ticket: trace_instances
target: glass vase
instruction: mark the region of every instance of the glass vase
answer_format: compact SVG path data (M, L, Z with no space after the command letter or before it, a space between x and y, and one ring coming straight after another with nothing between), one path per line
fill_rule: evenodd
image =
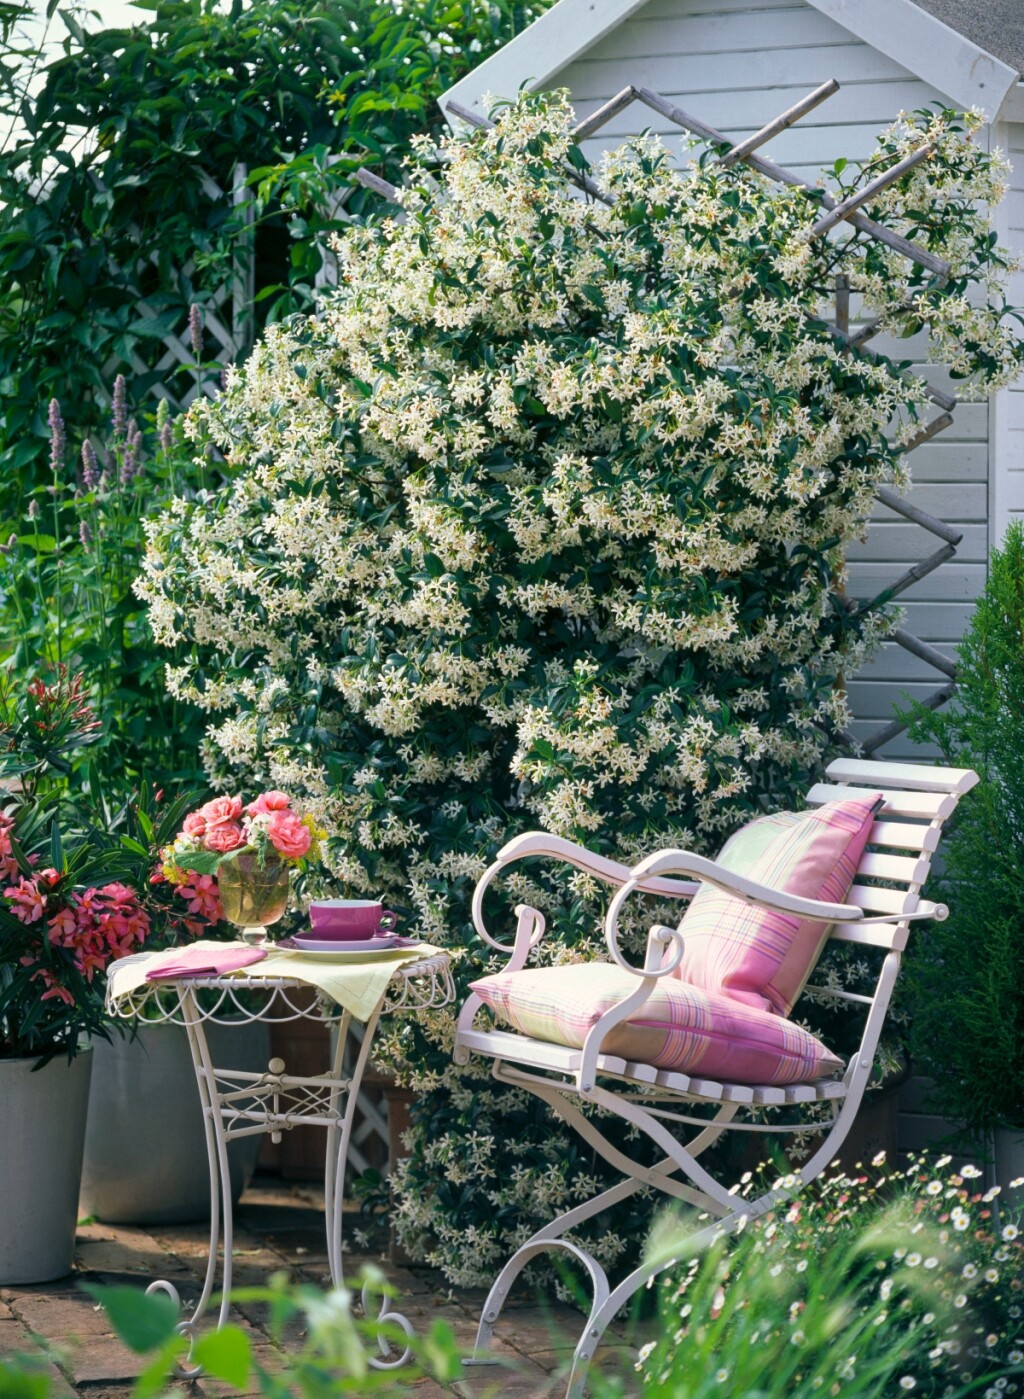
M290 866L279 859L268 857L261 868L254 852L247 852L223 862L218 871L218 885L224 916L230 922L240 927L245 941L258 945L266 942L266 928L279 920L285 914L289 892Z

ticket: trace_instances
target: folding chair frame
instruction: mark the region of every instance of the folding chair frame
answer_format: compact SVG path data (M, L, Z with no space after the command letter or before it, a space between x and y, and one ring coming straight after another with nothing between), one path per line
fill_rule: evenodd
M573 1361L566 1399L578 1399L584 1391L587 1367L609 1322L637 1291L678 1258L642 1263L613 1288L598 1260L566 1236L579 1225L646 1186L694 1206L712 1219L687 1241L691 1251L771 1210L818 1176L834 1158L849 1133L867 1085L912 920L946 918L948 909L919 897L944 823L978 777L968 770L841 759L827 769L832 782L816 785L808 795L808 806L878 790L884 798L846 905L803 899L756 883L690 851L669 849L648 856L632 869L544 832L525 833L508 843L479 881L472 902L475 930L489 946L510 957L507 972L521 971L546 932L543 914L526 905L519 905L513 947L495 941L483 921L485 891L512 863L531 857L554 857L615 888L604 925L610 961L636 977L637 989L602 1015L577 1049L502 1030L473 1029L482 1000L471 993L458 1017L454 1056L462 1064L474 1053L491 1057L495 1079L537 1095L625 1179L542 1227L516 1251L495 1280L483 1308L472 1363L486 1363L493 1329L510 1289L526 1265L545 1250L561 1251L587 1269L594 1297ZM830 937L886 950L872 995L813 987L818 994L865 1005L867 1012L861 1041L842 1078L781 1086L719 1083L602 1053L607 1033L634 1013L683 959L683 934L660 924L650 928L642 969L626 961L618 942L619 917L626 902L636 891L680 900L690 898L707 882L746 902L832 924ZM828 1133L804 1165L756 1199L743 1199L714 1178L697 1159L726 1131L792 1132L811 1129ZM652 1167L636 1161L612 1143L580 1106L591 1103L632 1124L664 1154ZM790 1107L798 1112L828 1102L833 1110L830 1123L802 1117L790 1122L735 1121L738 1114ZM709 1121L686 1110L691 1105L718 1107ZM673 1128L699 1129L685 1143Z

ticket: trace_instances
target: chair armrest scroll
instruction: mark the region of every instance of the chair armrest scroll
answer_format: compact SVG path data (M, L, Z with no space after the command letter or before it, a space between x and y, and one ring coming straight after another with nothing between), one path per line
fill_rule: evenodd
M533 831L515 837L500 850L495 861L480 878L474 892L472 904L472 917L475 930L486 943L497 951L508 954L514 950L508 945L497 942L489 933L483 920L483 899L487 889L504 869L519 860L536 857L548 857L568 864L612 886L622 886L634 876L630 867L594 853L563 838L541 831ZM700 887L698 882L652 876L641 881L637 886L648 892L671 898L691 899ZM536 945L543 933L542 925L532 945Z

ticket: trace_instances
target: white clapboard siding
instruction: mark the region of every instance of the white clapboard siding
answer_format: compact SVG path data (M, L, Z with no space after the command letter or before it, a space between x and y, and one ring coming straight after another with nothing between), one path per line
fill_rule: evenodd
M766 154L780 163L815 177L839 157L862 158L870 153L878 131L901 111L944 99L941 94L802 0L649 0L549 81L552 87L568 87L580 119L588 115L628 84L650 87L735 140L746 137L827 78L834 77L843 85L837 94L771 142ZM989 410L986 404L965 404L957 409L952 427L910 455L912 502L964 531L956 560L943 565L901 596L907 629L951 657L985 578L989 531ZM906 696L924 700L945 682L944 676L889 642L879 656L848 682L856 737L864 739L885 725ZM940 546L940 541L879 505L865 540L849 551L848 592L851 597L869 598ZM662 134L673 153L683 156L687 143L677 127L638 103L620 113L583 146L595 166L604 151L644 129ZM877 338L872 347L907 360L931 385L955 394L958 389L941 366L926 365L927 341L921 335L902 342ZM885 747L884 757L921 756L921 749L903 735ZM1024 388L1015 403L1017 439L1024 455ZM1015 220L1024 230L1024 175ZM1024 127L1020 127L1018 143L1024 172ZM1024 510L1024 458L1019 481Z
M997 395L992 408L992 429L994 462L991 525L991 542L994 547L999 545L1011 520L1024 518L1024 377L1017 384ZM1000 240L1019 256L1024 255L1024 123L1003 124L995 129L995 142L1008 156L1012 166L1009 195L998 213ZM1018 273L1013 280L1010 299L1016 305L1024 305L1024 273Z

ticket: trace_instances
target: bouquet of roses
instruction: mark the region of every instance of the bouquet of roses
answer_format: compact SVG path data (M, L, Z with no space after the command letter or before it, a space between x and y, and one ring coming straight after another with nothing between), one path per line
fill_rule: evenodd
M271 789L245 805L240 796L219 796L187 815L174 842L163 850L162 874L189 902L189 909L213 923L222 917L244 926L274 922L284 913L290 872L306 869L320 858L321 831L311 815L300 815L293 810L290 796L283 792Z
M165 876L174 883L181 883L180 873L193 872L208 878L217 874L226 859L236 860L243 855L253 855L261 869L269 862L279 862L303 868L319 858L321 833L311 815L299 816L293 811L290 797L284 792L274 790L260 794L246 806L238 795L216 797L185 817L179 834L173 843L163 851Z

